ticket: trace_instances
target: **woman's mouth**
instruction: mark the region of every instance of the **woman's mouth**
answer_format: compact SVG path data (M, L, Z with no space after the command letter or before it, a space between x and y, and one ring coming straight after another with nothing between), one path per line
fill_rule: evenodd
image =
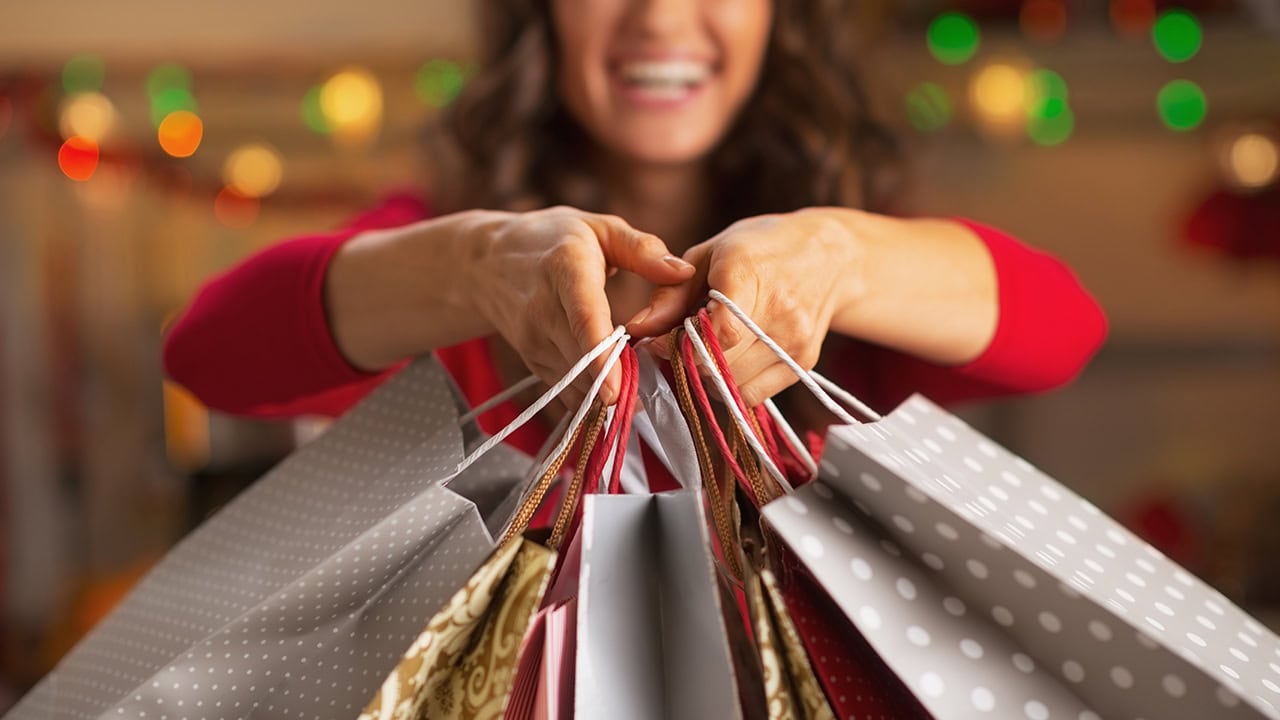
M652 104L666 106L689 99L701 89L714 74L714 69L709 62L686 59L642 60L623 62L616 66L615 78L630 99L641 104Z

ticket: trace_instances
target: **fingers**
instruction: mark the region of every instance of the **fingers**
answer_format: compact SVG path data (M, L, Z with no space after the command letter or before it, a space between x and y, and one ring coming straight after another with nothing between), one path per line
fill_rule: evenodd
M669 285L683 282L693 274L694 269L688 262L672 255L661 239L654 235L636 230L618 217L603 215L584 215L582 219L592 230L596 236L608 265L630 271L656 284Z
M693 266L694 271L687 279L677 284L658 287L652 294L648 305L627 323L628 332L639 337L651 337L667 332L681 322L706 295L707 274L715 247L708 242L692 247L683 257Z
M560 347L566 355L565 369L569 367L612 333L613 329L609 302L604 290L605 268L598 263L588 260L565 267L565 274L556 285L572 341L560 340L566 347ZM609 373L600 391L600 400L606 404L614 404L620 391L621 370L616 363ZM576 385L585 392L589 387L592 378L597 377L604 367L607 355L603 355L592 362L590 378L582 378Z
M779 361L766 349L774 359L774 363L745 382L739 385L739 391L744 403L750 408L756 407L798 381L797 377L791 369Z

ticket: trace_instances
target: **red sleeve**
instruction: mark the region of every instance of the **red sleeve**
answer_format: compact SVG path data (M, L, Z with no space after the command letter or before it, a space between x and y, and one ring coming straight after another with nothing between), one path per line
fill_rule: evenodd
M1065 385L1077 376L1100 347L1108 331L1105 314L1065 264L1053 256L1023 244L998 230L961 219L985 243L995 264L999 298L999 321L991 344L977 359L964 366L944 367L880 347L857 343L834 356L832 372L878 410L887 411L917 391L942 405L1008 395L1042 392Z
M408 224L429 215L423 201L408 194L392 197L339 232L297 238L277 243L207 282L170 329L164 341L163 360L167 374L211 408L229 413L265 417L284 417L306 414L339 415L383 380L390 373L365 373L351 366L336 347L329 329L323 298L323 283L329 261L343 243L362 231Z

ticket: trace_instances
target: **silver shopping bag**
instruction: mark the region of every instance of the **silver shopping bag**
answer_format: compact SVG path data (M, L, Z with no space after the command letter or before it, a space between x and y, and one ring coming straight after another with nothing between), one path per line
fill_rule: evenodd
M185 539L156 566L122 603L6 716L14 720L112 717L305 718L355 716L425 623L471 575L492 550L494 529L500 527L532 460L501 445L455 477L465 447L455 396L446 372L431 358L420 358L334 424L324 435L297 451Z
M575 717L615 720L661 718L681 720L737 720L742 717L719 587L700 492L686 490L648 495L587 495L584 500L576 641Z
M838 603L867 640L937 718L1021 717L1032 718L1280 718L1280 639L1222 596L1074 493L924 398L917 395L877 422L831 427L821 460L819 480L767 506L764 517Z

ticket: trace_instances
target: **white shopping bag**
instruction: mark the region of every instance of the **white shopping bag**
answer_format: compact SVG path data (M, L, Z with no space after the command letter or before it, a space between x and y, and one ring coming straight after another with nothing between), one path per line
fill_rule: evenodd
M617 720L659 718L682 720L739 720L742 716L719 589L700 492L684 490L667 493L639 495L589 495L584 498L576 640L575 717Z

